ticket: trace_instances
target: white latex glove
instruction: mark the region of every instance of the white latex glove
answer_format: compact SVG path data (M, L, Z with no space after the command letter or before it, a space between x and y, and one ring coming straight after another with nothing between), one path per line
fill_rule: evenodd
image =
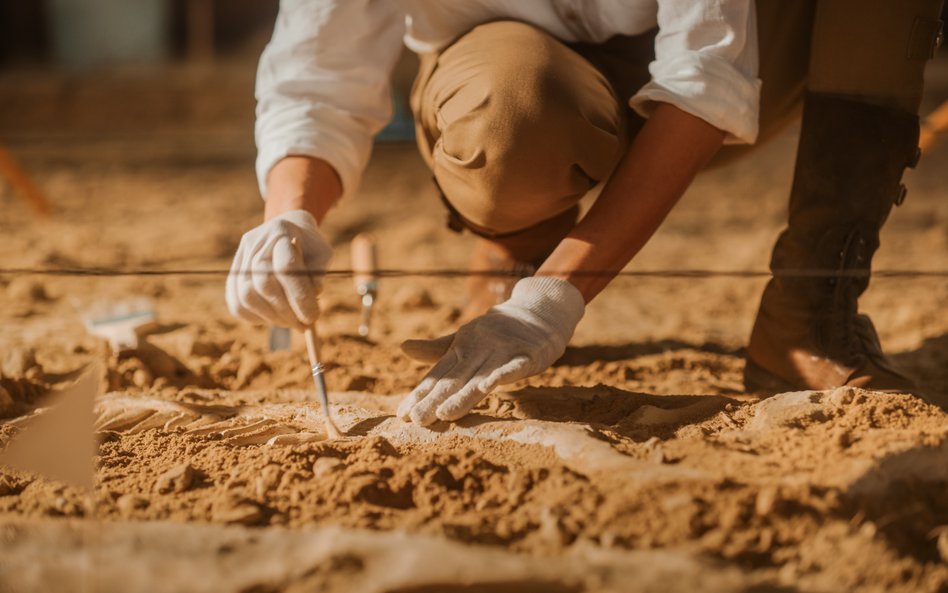
M439 420L452 421L461 418L496 387L538 374L554 363L565 351L566 346L585 311L584 299L576 287L566 281L549 277L531 277L520 280L514 287L510 299L463 326L454 334L433 340L409 340L402 345L404 352L414 358L427 361L440 359L416 388L401 402L397 411L398 416L424 426Z
M305 210L293 210L273 218L244 234L237 251L226 284L226 300L231 314L252 323L304 329L316 321L319 311L317 297L322 288L322 276L298 274L306 270L325 270L332 254L332 248L319 232L315 218Z

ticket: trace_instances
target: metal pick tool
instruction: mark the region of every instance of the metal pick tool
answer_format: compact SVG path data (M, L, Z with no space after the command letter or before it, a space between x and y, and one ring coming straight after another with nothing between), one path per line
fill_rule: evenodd
M353 279L357 293L361 296L362 304L360 324L358 330L360 336L365 337L369 336L373 308L378 294L377 255L377 245L375 239L367 234L359 234L352 240L351 249L352 268L354 273Z
M324 377L325 368L319 360L319 351L315 324L305 330L304 334L313 378L317 394L323 413L326 429L329 437L336 439L341 438L343 434L335 423L332 418L329 406L328 393Z

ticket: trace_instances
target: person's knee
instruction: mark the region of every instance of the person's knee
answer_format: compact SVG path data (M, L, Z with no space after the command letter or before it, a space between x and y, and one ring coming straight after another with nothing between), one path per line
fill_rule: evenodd
M523 23L505 23L483 25L450 49L468 53L457 59L465 59L474 54L479 63L462 69L466 74L461 82L438 107L440 138L433 149L434 172L449 201L471 222L495 232L507 232L530 226L567 210L611 170L620 148L620 108L607 82L593 66L547 34Z
M578 108L569 84L574 77L560 58L569 51L546 33L526 24L514 22L498 22L480 26L458 41L442 58L446 62L459 54L456 66L445 74L457 78L455 88L448 88L444 100L438 102L437 111L443 150L454 159L467 162L473 158L475 153L489 151L491 159L501 165L507 156L528 153L536 153L542 150L543 138L553 140L565 116Z

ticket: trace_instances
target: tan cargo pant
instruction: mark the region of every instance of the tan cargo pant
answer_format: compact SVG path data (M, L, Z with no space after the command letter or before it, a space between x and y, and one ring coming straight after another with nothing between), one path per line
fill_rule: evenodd
M450 227L466 228L484 237L528 236L553 248L572 225L555 221L576 218L578 200L597 184L606 180L629 140L643 123L625 101L649 79L648 65L654 58L654 32L632 37L618 36L603 44L565 44L537 28L520 22L498 21L478 26L438 54L423 55L411 98L421 153L430 167L450 213ZM805 91L835 94L890 105L915 113L920 103L925 62L933 55L941 23L938 19L942 0L757 0L761 87L760 142L768 139L798 115ZM719 160L746 151L747 147L724 147Z

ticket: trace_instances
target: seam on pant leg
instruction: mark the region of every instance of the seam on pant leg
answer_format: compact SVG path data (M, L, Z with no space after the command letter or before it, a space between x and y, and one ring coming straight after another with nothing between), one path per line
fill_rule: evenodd
M923 17L916 17L911 31L907 53L907 58L911 60L928 60L934 58L943 24L942 20Z

